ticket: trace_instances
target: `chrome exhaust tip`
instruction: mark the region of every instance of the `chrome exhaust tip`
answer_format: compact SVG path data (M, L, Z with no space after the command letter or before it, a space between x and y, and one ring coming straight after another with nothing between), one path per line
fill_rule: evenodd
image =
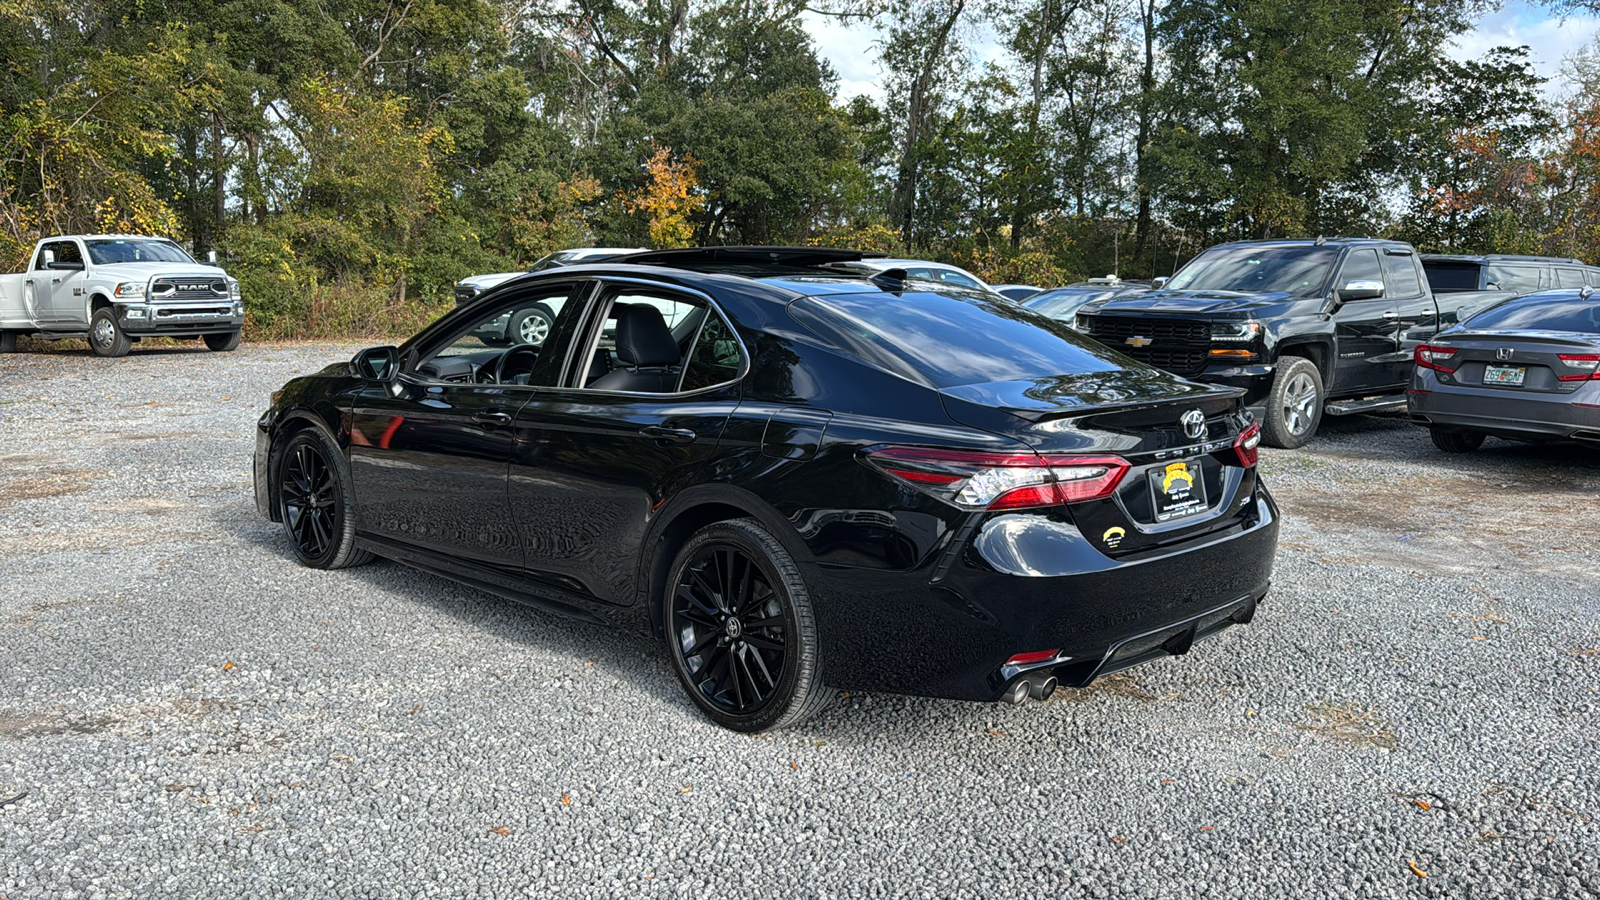
M1028 680L1022 679L1013 684L1002 696L1003 701L1013 705L1020 704L1032 694L1032 686Z
M1047 700L1055 691L1058 685L1057 679L1053 676L1049 676L1041 682L1035 684L1031 684L1029 692L1032 699L1042 701Z

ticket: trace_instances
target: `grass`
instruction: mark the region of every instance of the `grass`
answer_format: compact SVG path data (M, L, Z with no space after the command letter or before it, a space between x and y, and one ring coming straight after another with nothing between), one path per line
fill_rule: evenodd
M1333 743L1378 747L1391 750L1397 748L1397 737L1392 729L1376 711L1353 704L1308 706L1309 722L1293 723L1293 727L1310 732Z

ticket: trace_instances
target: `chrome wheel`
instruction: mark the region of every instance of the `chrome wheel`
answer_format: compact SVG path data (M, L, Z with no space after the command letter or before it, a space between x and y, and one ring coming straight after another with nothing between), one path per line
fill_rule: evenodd
M1307 432L1315 421L1318 398L1318 391L1310 375L1304 371L1294 375L1284 388L1282 409L1284 422L1289 432L1294 435L1301 435Z
M537 345L542 344L548 336L550 329L550 322L542 316L536 315L530 315L520 323L519 332L520 343Z
M100 346L109 348L114 345L116 338L116 331L114 323L108 318L102 317L96 321L93 330L93 338Z

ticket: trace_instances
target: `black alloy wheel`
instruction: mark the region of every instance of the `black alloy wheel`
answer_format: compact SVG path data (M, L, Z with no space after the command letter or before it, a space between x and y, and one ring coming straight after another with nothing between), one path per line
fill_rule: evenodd
M337 452L330 450L328 439L312 429L293 435L279 464L279 500L281 517L297 558L308 567L331 569L357 565L371 559L370 553L354 549L354 526L348 517L344 474L337 461Z
M692 538L674 564L665 620L675 668L695 704L719 725L741 731L761 731L794 724L816 712L826 700L818 665L814 620L799 572L776 539L754 520L742 519L714 524Z

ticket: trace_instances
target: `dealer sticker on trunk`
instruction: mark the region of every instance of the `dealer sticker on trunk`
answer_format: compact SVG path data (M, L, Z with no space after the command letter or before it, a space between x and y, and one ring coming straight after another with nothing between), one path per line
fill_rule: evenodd
M1174 462L1150 473L1150 486L1156 522L1164 522L1204 512L1207 508L1204 480L1198 463L1184 462Z

